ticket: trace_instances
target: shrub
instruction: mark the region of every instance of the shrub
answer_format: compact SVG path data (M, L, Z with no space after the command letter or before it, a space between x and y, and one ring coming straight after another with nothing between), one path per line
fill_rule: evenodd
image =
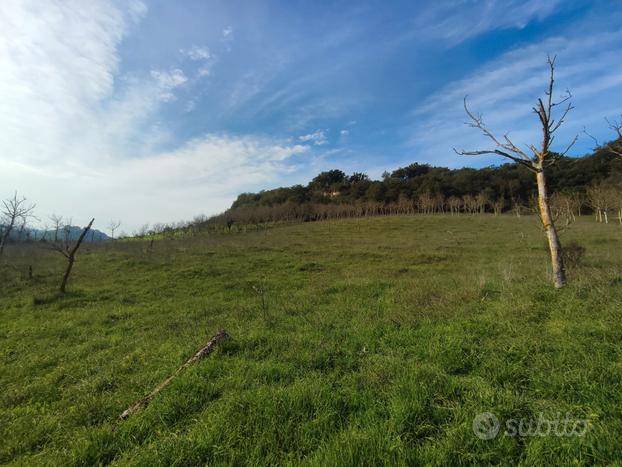
M563 256L564 264L568 267L573 268L578 266L581 262L584 256L586 248L580 244L575 240L574 240L567 243L563 248Z

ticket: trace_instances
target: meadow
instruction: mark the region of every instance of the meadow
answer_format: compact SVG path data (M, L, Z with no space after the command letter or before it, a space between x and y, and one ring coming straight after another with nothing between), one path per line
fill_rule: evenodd
M562 242L578 241L586 253L568 265L569 287L556 291L551 284L548 257L539 223L535 217L418 215L366 218L275 226L255 231L148 241L121 241L85 245L78 255L66 296L55 295L64 268L63 257L40 246L9 246L0 269L0 463L20 465L469 465L610 465L622 462L622 227L600 224L585 215L562 234ZM168 376L222 327L233 337L173 381L144 410L119 423L118 414ZM503 431L508 420L552 420L561 415L586 422L583 436L515 435ZM484 412L496 414L502 430L492 439L480 439L473 431L473 418Z

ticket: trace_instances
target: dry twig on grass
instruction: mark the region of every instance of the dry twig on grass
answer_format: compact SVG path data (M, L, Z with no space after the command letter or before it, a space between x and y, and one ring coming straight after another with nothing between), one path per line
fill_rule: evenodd
M189 359L175 371L172 375L162 382L152 391L147 395L136 402L123 412L119 417L121 421L125 420L130 416L148 405L157 394L169 384L170 384L175 377L194 363L206 357L213 349L213 347L221 341L230 337L224 329L213 336L206 345L199 350Z

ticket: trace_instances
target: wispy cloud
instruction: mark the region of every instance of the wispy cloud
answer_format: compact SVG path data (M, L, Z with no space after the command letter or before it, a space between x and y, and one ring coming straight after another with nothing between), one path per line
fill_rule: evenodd
M322 145L327 144L328 140L326 134L326 130L320 129L308 134L300 136L298 138L301 142L310 143L317 145Z
M446 85L415 108L412 113L412 124L406 131L410 133L409 145L416 148L419 158L449 165L483 164L501 161L497 159L485 158L476 161L459 158L452 152L452 147L472 149L489 146L490 142L475 130L464 125L466 118L462 103L464 97L468 95L469 107L482 114L489 127L501 135L509 131L513 139L524 147L540 138L537 118L531 111L536 99L543 94L548 80L548 69L546 63L546 52L557 53L557 92L561 95L568 87L572 92L575 109L569 116L566 124L560 131L557 149L562 149L565 141L580 133L583 126L595 128L597 133L602 134L602 116L611 114L612 104L608 96L622 94L622 72L614 65L622 53L622 31L593 34L585 38L556 37L507 52L464 78ZM577 148L585 148L585 144L580 144Z
M197 46L195 45L188 49L180 49L181 54L187 57L191 60L195 61L208 60L212 56L210 50L207 46Z
M436 2L428 4L415 18L411 30L402 39L416 37L429 41L443 40L447 45L454 45L481 34L489 31L514 28L521 29L534 20L541 20L552 14L560 4L562 0L551 0L547 1L535 0L490 0L486 1L466 0L456 0L447 2Z

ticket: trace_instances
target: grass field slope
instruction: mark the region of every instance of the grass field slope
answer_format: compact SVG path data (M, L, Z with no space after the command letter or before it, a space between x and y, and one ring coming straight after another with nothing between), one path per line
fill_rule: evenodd
M562 234L562 242L578 241L586 249L583 257L569 262L569 287L555 291L550 284L550 267L539 222L535 217L414 215L284 225L243 233L201 235L159 241L121 241L85 245L79 254L66 296L54 296L65 266L59 254L34 246L9 246L0 268L0 463L20 465L429 465L493 464L504 465L613 465L622 458L622 228L583 217ZM172 381L146 408L120 423L119 414L167 377L222 327L233 337ZM493 414L478 427L482 412Z

